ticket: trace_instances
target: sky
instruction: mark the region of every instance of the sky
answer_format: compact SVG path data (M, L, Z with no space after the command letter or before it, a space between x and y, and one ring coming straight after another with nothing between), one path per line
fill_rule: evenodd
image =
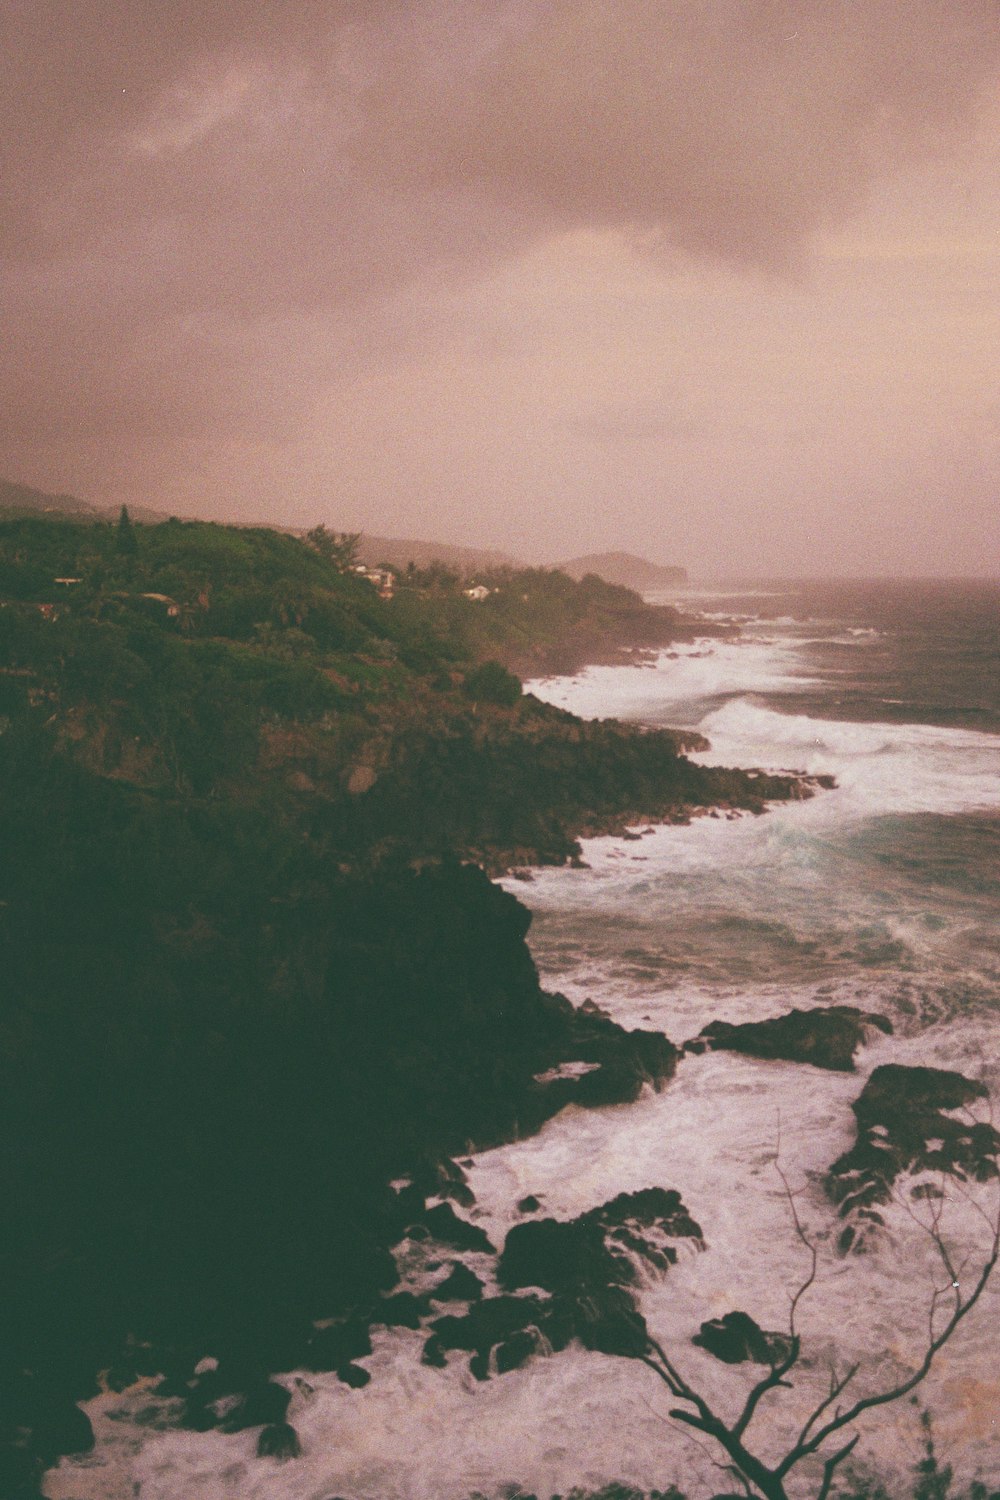
M0 475L103 505L144 504L179 515L313 525L498 548L539 563L603 549L627 549L700 575L1000 575L1000 9L994 0L501 0L127 0L4 0L0 54Z

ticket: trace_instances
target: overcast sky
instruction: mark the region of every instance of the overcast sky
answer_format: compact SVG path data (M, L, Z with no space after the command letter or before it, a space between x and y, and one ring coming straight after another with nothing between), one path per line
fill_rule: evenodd
M724 573L1000 574L1000 9L990 0L460 0L5 0L0 56L3 281L0 299L0 475L104 504L144 503L181 514L279 521L494 546L537 561L619 547L708 576Z

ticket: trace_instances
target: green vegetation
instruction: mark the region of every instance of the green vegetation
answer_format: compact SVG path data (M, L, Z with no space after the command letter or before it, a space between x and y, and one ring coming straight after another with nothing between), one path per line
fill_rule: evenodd
M35 1495L39 1470L76 1440L72 1402L93 1392L95 1370L184 1372L210 1348L258 1373L289 1367L316 1318L377 1300L394 1275L388 1249L403 1227L387 1178L446 1153L536 1128L567 1096L542 1097L532 1078L586 1044L614 1056L606 1098L628 1097L674 1057L661 1037L646 1046L542 993L525 942L529 913L462 858L492 866L572 857L578 832L641 816L680 816L717 802L760 810L766 798L802 794L800 780L704 769L684 759L678 736L581 722L522 693L509 665L539 630L553 652L634 628L680 628L623 591L535 571L491 577L487 599L468 599L447 569L410 570L387 599L354 566L356 539L175 522L138 526L124 512L115 524L25 519L0 524L0 1078L0 1198L9 1230L0 1249L0 1494Z

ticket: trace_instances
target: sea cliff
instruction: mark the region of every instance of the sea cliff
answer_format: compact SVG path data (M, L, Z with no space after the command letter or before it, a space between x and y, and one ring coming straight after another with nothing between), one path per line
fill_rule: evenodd
M267 1408L267 1375L301 1360L319 1319L371 1313L395 1281L391 1246L409 1226L434 1214L434 1233L460 1235L446 1203L463 1198L453 1155L529 1133L565 1104L619 1103L672 1076L677 1050L657 1032L631 1032L542 991L525 941L530 914L482 871L574 857L579 835L639 818L683 818L716 805L761 811L769 799L811 794L809 780L699 767L685 757L683 736L580 721L529 697L498 659L544 615L549 646L604 608L592 587L542 581L519 615L511 588L493 618L432 576L383 601L323 541L178 525L134 527L15 522L1 530L0 837L3 849L0 937L7 996L0 1023L4 1141L0 1193L11 1228L0 1263L2 1493L33 1495L45 1465L91 1441L77 1403L98 1388L157 1374L182 1385L204 1354L225 1360L250 1416ZM402 1199L388 1184L403 1174L412 1185Z

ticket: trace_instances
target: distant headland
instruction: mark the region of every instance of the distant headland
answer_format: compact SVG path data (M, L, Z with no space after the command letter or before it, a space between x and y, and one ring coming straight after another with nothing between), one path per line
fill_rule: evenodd
M638 556L624 552L614 551L584 555L554 565L578 581L588 574L596 574L608 583L621 585L640 592L687 585L689 576L683 567L658 565Z

